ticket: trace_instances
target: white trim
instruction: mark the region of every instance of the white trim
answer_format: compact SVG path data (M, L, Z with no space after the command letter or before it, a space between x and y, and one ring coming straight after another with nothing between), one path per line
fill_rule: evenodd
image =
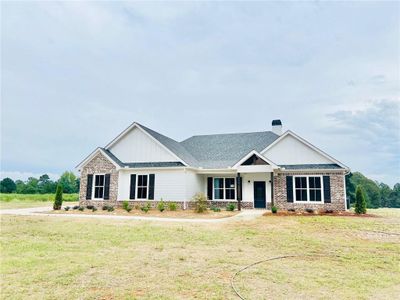
M292 179L293 191L293 203L306 203L319 204L323 204L325 203L323 179L323 175L294 175ZM321 182L321 201L311 201L310 198L310 192L309 181L309 177L319 177ZM296 200L296 191L295 178L299 178L297 177L306 177L306 182L307 200L305 201L300 201Z
M274 169L278 169L280 167L273 162L257 151L256 150L252 150L246 155L242 158L235 164L234 164L232 168L237 168L248 159L253 155L255 155L259 157L259 158L263 160L268 164Z
M180 158L163 144L151 135L144 129L141 127L139 123L135 122L134 122L129 126L115 138L103 148L108 149L110 148L124 136L134 128L136 127L139 129L152 140L162 147L165 150L181 162L186 166L188 166L188 164Z
M293 132L289 130L288 130L277 139L263 150L260 152L263 153L270 149L280 142L283 139L287 136L290 135L295 138L321 155L335 163L347 170L350 170L350 168L326 153L299 136Z
M150 200L148 199L149 191L149 174L136 174L137 178L136 183L136 199L139 200ZM138 194L139 186L139 176L146 176L147 178L146 183L147 181L146 192L146 198L139 198L139 192ZM146 187L142 185L141 188Z
M104 150L99 147L98 147L90 154L80 163L74 168L78 169L80 171L81 168L89 162L90 162L93 157L99 152L104 156L115 166L116 166L117 170L120 169L120 166L114 161L110 158Z
M230 201L235 202L237 201L236 188L236 177L229 177L215 176L217 177L212 177L212 199L209 200L212 201ZM224 187L222 188L223 192L223 199L215 199L215 192L214 183L214 179L223 179L223 181ZM234 199L226 199L226 185L225 183L226 179L233 179L234 181ZM230 188L229 188L230 190L232 189ZM221 189L220 187L219 190Z
M105 177L106 173L95 173L93 174L92 191L92 196L90 200L98 201L102 201L105 200L104 197L105 181ZM96 180L96 176L104 176L103 185L103 197L101 198L95 198L95 193L96 183L95 185ZM100 187L99 185L98 187Z

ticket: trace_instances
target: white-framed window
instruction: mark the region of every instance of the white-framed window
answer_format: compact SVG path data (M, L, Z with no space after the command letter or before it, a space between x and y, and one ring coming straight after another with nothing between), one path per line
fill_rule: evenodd
M294 198L295 202L323 202L323 196L322 189L323 191L322 180L322 176L309 175L311 176L293 176L294 185L293 183L294 189Z
M105 174L94 174L94 180L93 191L94 199L103 199L104 197L104 192L105 178Z
M148 175L138 175L137 188L137 199L147 199L148 195Z
M235 200L236 196L236 191L235 178L230 178L216 177L214 178L213 179L213 191L214 195L213 199L216 200Z

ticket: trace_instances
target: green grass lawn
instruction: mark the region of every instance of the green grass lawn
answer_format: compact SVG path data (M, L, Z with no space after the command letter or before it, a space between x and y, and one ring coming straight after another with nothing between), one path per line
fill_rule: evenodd
M230 286L230 278L239 269L258 260L281 255L328 255L320 257L299 257L264 263L243 272L237 277L236 284L245 299L395 299L400 291L400 240L398 235L381 234L376 231L400 233L400 210L383 209L369 212L384 216L375 218L320 216L267 216L252 221L215 224L193 224L72 218L1 216L1 294L3 299L223 299L237 299Z
M53 194L10 194L0 193L0 209L21 208L34 207L52 205L55 195ZM74 201L78 201L78 194L63 194L63 201L69 202Z

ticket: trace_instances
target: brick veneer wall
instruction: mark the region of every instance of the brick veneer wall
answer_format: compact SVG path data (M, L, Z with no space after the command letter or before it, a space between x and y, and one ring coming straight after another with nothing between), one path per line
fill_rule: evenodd
M289 209L302 210L309 208L316 210L325 210L327 209L337 211L345 211L345 198L344 173L340 172L325 172L323 173L319 172L313 173L291 172L289 173L279 173L274 175L274 202L278 209L285 210ZM298 175L325 175L330 176L331 198L331 203L312 203L314 202L305 203L287 202L286 176L295 176Z
M105 205L111 205L113 206L117 204L118 186L118 172L114 164L109 161L102 153L98 153L98 154L94 156L90 162L89 162L82 168L81 173L80 189L79 198L79 205L93 205L99 207ZM97 201L99 200L86 200L87 176L89 174L95 174L100 173L110 174L110 189L109 200ZM94 184L94 177L93 179L93 186Z

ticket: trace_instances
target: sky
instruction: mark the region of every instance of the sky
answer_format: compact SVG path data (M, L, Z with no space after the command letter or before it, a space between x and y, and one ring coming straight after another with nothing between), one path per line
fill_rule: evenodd
M375 180L392 185L400 181L400 2L112 2L13 2L1 1L1 176L22 179L47 173L54 179L65 170L71 170L98 146L104 146L135 120L178 141L196 134L260 131L270 130L272 119L281 119L285 130L290 129L351 168Z

